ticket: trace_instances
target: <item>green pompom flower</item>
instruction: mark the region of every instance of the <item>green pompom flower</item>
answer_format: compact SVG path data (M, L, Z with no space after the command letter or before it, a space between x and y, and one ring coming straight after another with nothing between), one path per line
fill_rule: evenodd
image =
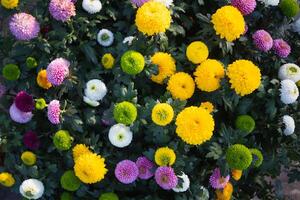
M118 196L114 193L103 193L99 198L99 200L119 200Z
M239 170L243 170L247 169L250 165L252 161L252 155L249 149L245 146L241 144L237 144L230 146L227 150L226 155L226 159L228 164L230 168Z
M12 81L19 79L21 73L20 70L18 66L14 64L7 64L7 66L6 64L2 70L2 74L5 79Z
M70 149L71 145L72 145L73 139L70 135L68 131L64 130L59 130L61 131L57 131L54 136L53 139L54 146L59 150L66 150Z
M129 125L133 123L136 120L137 116L137 109L134 104L133 104L129 102L126 101L119 103L115 105L113 113L114 119L119 123L121 123L125 125Z
M35 108L39 110L43 110L47 105L47 104L44 98L40 98L38 99L37 99L35 104Z
M281 10L285 16L290 17L292 17L296 16L299 12L299 5L297 1L298 0L281 0L280 6Z
M263 156L260 150L256 149L252 148L254 149L250 149L250 151L252 154L253 159L252 164L253 162L254 167L258 167L262 164L263 160Z
M143 71L145 64L145 60L143 56L143 55L138 52L134 51L126 51L121 58L121 67L124 72L131 75L135 75Z
M26 60L26 65L28 69L32 69L37 67L38 65L38 64L35 58L31 57L28 57Z
M65 172L62 176L60 180L60 181L62 188L68 191L73 192L78 190L80 186L81 182L80 181L75 175L74 171L73 170L69 170Z
M73 198L72 194L71 194L67 192L63 192L61 196L60 195L60 200L72 200Z
M248 134L252 132L255 128L255 122L253 118L251 116L247 115L241 115L240 117L239 115L235 122L236 128L242 131L247 133Z

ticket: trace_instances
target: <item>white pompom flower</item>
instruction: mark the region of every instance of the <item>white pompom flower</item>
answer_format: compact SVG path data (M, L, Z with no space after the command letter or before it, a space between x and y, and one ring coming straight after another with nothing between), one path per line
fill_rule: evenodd
M108 136L111 143L113 145L119 148L123 148L127 146L131 143L133 137L133 133L131 132L130 128L126 126L123 124L115 124L110 128Z
M167 7L168 8L173 4L173 0L153 0L153 1L161 3Z
M114 36L112 32L110 30L106 29L102 29L98 32L97 39L98 43L103 46L106 47L110 46L110 44L111 46L114 40Z
M287 79L291 80L295 82L298 82L300 79L300 67L297 65L292 63L288 63L281 66L278 73L279 79L283 80Z
M173 191L178 193L179 192L184 192L188 190L190 186L190 181L188 176L183 172L182 173L181 171L182 175L177 175L178 178L182 180L176 187L172 189Z
M83 0L82 3L82 8L87 12L90 14L94 14L100 12L102 8L102 2L101 4L100 0Z
M89 98L85 96L84 95L83 100L84 102L93 107L96 107L100 105L101 104L97 101L92 100Z
M266 8L268 6L278 6L278 5L280 1L281 0L258 0L261 2L264 4L265 4Z
M299 91L296 84L292 81L287 79L288 80L285 80L281 81L281 85L280 92L281 101L285 104L290 104L294 103L297 99L299 95Z
M128 44L129 46L132 45L133 40L137 37L131 36L127 36L129 37L125 37L123 41L123 44Z
M91 100L95 101L99 101L103 99L107 93L107 88L105 84L105 83L100 80L96 79L92 79L86 83L86 87L84 91L85 96L89 98Z
M285 127L283 131L284 135L288 136L293 134L295 130L295 123L294 119L290 116L288 115L284 115L282 119L283 123Z
M36 179L26 179L28 180L24 180L20 186L19 191L23 197L27 198L28 199L38 199L42 197L44 193L44 186L42 182Z

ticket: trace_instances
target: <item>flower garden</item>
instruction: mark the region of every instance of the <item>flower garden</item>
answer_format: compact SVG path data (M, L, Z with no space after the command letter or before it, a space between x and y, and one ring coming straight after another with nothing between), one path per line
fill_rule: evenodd
M0 0L0 111L0 184L26 199L65 200L92 200L178 200L280 199L280 188L273 186L266 177L277 177L283 168L288 169L289 182L300 181L300 141L298 137L300 120L299 104L300 68L300 29L299 6L296 0L125 0Z

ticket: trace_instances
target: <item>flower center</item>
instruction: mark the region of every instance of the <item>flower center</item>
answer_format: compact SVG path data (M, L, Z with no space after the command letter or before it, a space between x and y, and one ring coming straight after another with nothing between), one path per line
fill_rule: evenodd
M122 141L124 137L123 133L118 133L117 138L119 141Z
M296 70L298 69L294 67L289 67L288 70L289 74L295 74L299 71Z
M158 118L162 121L166 120L166 119L168 116L167 112L165 110L161 110L157 112L157 114Z
M163 183L168 183L169 180L167 175L162 175L161 180Z
M106 41L110 39L108 38L110 38L108 34L105 33L101 35L101 39L102 41Z

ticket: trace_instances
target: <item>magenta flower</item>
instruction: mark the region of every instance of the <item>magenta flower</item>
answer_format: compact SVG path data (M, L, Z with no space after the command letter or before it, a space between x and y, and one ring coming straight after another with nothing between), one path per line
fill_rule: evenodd
M145 3L149 1L150 0L131 0L132 4L133 4L138 7L140 7Z
M60 102L57 100L53 100L49 103L48 107L48 111L47 115L49 120L52 124L59 124L60 122L60 112L61 114L60 106Z
M31 150L36 150L38 149L40 145L40 141L36 133L32 131L30 131L26 132L23 136L23 142L26 147Z
M139 170L137 166L133 161L127 160L123 160L118 163L115 169L115 176L120 182L124 184L128 184L132 183L137 179L139 174Z
M266 52L270 50L272 48L273 44L273 40L271 36L267 31L263 30L258 30L252 35L253 41L256 47L260 50L264 52Z
M65 79L69 74L69 70L70 62L67 60L63 58L57 58L50 63L47 68L47 78L49 82L56 86L61 85Z
M139 170L139 178L142 179L146 180L152 177L154 174L153 169L154 171L154 165L155 167L154 163L147 159L146 157L142 156L137 159L136 164Z
M178 183L178 178L175 173L173 169L173 168L165 166L160 166L162 167L157 168L155 172L155 180L158 185L162 188L166 190L170 190L176 187Z
M256 6L256 0L231 0L231 2L232 6L233 6L240 10L240 12L244 15L248 15L250 14L255 10Z
M275 53L276 54L280 57L283 58L289 57L287 56L290 54L291 50L291 48L289 44L282 39L277 39L275 40L274 41L273 49Z
M60 21L64 22L70 19L71 17L76 15L76 10L75 6L73 2L69 0L51 0L49 6L49 11L53 18L59 21Z
M16 96L15 99L15 104L18 109L23 112L30 112L34 110L34 107L35 105L33 97L24 91L20 91Z
M23 124L27 123L31 120L33 116L32 112L23 112L18 109L15 104L16 103L13 103L10 108L9 111L11 119L16 122L19 123Z
M217 168L213 171L213 173L210 177L209 181L211 186L215 189L223 189L227 184L230 178L230 177L228 174L226 177L222 177L221 174L220 170L221 169Z

